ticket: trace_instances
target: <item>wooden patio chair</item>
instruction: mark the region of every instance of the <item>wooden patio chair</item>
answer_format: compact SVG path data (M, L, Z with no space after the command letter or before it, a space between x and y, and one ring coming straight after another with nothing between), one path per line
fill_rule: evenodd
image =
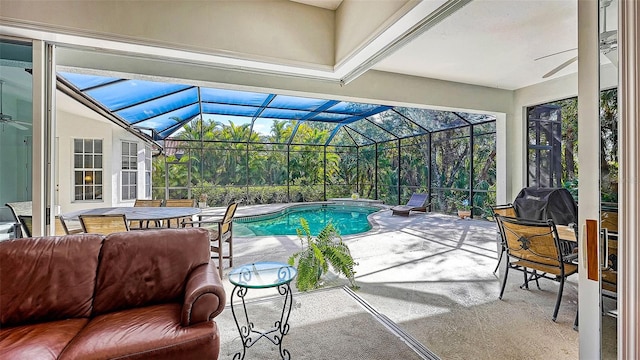
M79 219L84 232L87 233L106 235L113 233L129 231L128 221L126 220L126 216L121 214L115 214L111 215L79 215Z
M70 228L62 217L56 215L55 220L55 234L59 236L63 235L76 234L82 233L84 231L80 228Z
M58 236L81 233L83 229L69 229L63 219L56 215L55 220L55 235ZM21 224L24 228L23 237L32 237L33 229L33 221L32 216L28 215L19 215L19 219Z
M513 204L509 203L507 204L494 206L492 209L494 220L499 227L500 225L497 220L496 215L500 215L506 217L517 217ZM498 269L500 264L502 260L503 255L506 251L506 240L504 239L500 230L497 231L500 236L501 244L501 252L500 252L497 264L493 272L495 274Z
M413 193L410 199L406 205L401 205L395 206L391 208L392 212L392 216L394 215L409 216L411 211L427 212L427 207L431 204L427 204L428 194L417 193Z
M618 249L618 211L601 211L601 228L603 231L604 239L606 242L606 249L607 267L603 269L601 273L602 279L602 287L604 296L612 298L617 298L617 262L618 257L617 253Z
M508 277L509 269L523 271L525 283L520 286L528 288L528 282L535 280L538 286L538 279L545 278L560 282L552 319L556 321L557 316L562 297L565 279L578 271L577 265L567 262L561 250L559 237L553 221L527 220L497 215L498 227L503 237L506 241L506 248L507 258L504 277L501 288L499 299L502 299Z
M129 226L130 230L134 230L143 229L151 227L161 227L160 221L153 221L155 222L147 221L130 221ZM164 204L162 199L153 200L147 199L136 199L135 204L134 202L134 207L160 207Z
M9 202L5 204L10 210L15 222L16 237L24 236L28 231L25 227L21 222L19 218L20 215L28 216L32 216L32 201L21 201L19 202ZM20 230L21 234L16 233ZM31 231L28 232L31 234Z
M229 267L233 267L233 241L232 232L233 228L232 223L238 204L237 202L232 202L227 208L223 217L216 216L216 220L211 218L213 215L209 216L205 215L198 215L199 219L198 221L186 220L182 222L182 227L190 226L205 227L209 232L211 246L212 260L214 253L218 260L218 266L220 278L223 278L223 259L229 259ZM224 255L223 247L224 243L228 243L228 255Z
M32 221L32 216L30 215L18 215L18 217L20 224L22 228L22 237L24 237L28 238L32 237L32 232L33 228Z
M166 199L164 203L164 207L196 207L196 199ZM178 219L171 219L167 220L168 222L167 227L172 227L176 228L181 226L179 225L184 221L191 221L191 218L182 218Z
M612 254L616 256L613 258L617 258L617 240L609 239L607 243L608 255L609 260L606 268L602 270L601 274L602 278L602 289L608 292L603 292L603 296L611 298L617 298L617 261L612 261Z

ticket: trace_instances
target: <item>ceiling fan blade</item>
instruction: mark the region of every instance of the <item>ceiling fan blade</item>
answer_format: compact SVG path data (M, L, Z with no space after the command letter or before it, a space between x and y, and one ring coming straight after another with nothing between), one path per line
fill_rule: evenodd
M542 56L535 59L533 60L536 61L550 57L564 53L572 51L577 50L577 48L573 48L565 50L564 50L553 53L543 56Z
M20 124L13 121L8 121L10 122L6 122L7 124L16 128L20 130L28 130L28 128Z
M611 51L604 54L604 56L610 60L613 65L617 68L618 68L618 53L615 51Z
M574 62L578 60L577 56L574 57L566 61L550 71L542 76L542 78L546 78L550 77L554 75L566 67L570 65Z
M32 123L28 122L13 120L11 122L27 126L32 126Z
M617 30L609 30L601 33L600 34L600 41L604 41L609 40L617 41Z

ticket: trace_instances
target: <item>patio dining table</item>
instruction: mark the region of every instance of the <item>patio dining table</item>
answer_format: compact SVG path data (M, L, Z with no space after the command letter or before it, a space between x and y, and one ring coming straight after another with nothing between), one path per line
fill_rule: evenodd
M201 209L193 207L109 207L105 208L96 208L80 210L63 214L61 216L66 221L75 221L79 220L79 215L124 215L128 221L165 221L169 224L167 220L184 218L199 214Z
M556 229L559 237L561 250L565 258L565 261L571 262L577 265L578 259L578 252L577 254L578 241L576 237L575 231L572 226L564 225L556 225Z
M560 240L577 243L577 241L573 227L565 225L556 225L556 227Z

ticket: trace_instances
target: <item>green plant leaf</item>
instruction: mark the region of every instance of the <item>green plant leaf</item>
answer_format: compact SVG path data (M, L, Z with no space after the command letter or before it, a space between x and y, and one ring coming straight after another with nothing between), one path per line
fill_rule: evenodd
M340 234L332 223L327 224L319 233L315 238L311 235L308 223L305 218L301 218L301 228L297 229L297 233L301 243L302 249L289 257L288 261L290 265L294 265L297 258L298 262L297 267L298 272L296 283L298 290L303 291L315 289L320 286L320 277L329 270L329 266L339 274L343 274L349 281L352 288L357 288L355 283L354 270L355 263L346 244L342 240Z

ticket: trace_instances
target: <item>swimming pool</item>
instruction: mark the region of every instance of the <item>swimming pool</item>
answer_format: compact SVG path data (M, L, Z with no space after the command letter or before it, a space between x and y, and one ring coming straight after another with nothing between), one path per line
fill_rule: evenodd
M244 237L255 236L282 235L296 235L296 229L301 228L300 218L305 218L309 224L312 235L316 235L327 223L332 222L342 236L366 232L372 228L367 218L368 215L379 210L381 208L369 206L327 205L310 205L308 206L296 206L285 209L275 214L257 216L246 218L239 218L234 220L234 236Z

